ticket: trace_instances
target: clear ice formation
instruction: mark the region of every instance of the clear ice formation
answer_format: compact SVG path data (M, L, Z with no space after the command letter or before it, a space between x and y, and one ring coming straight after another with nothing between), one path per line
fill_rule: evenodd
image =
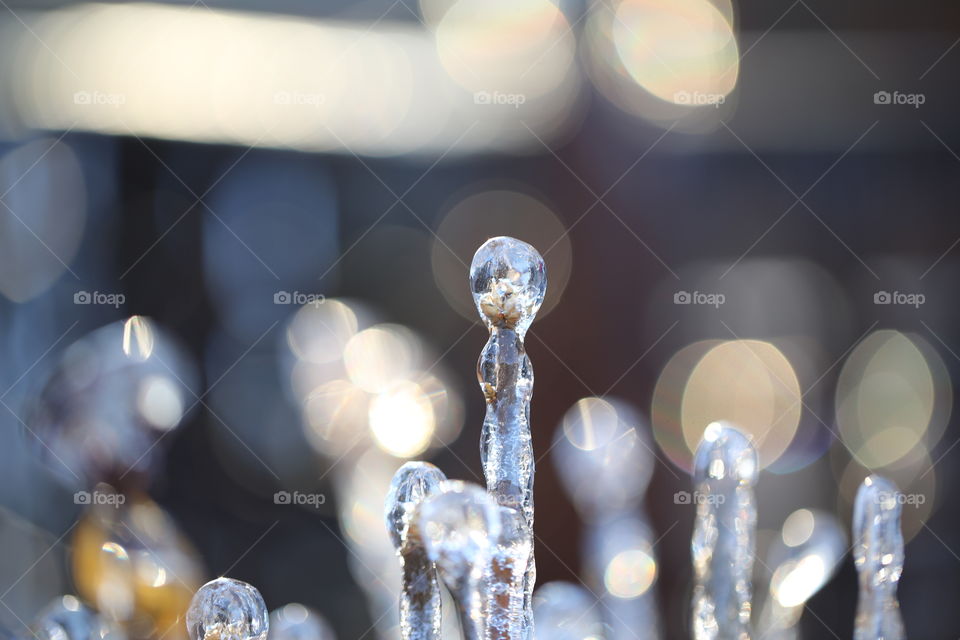
M771 545L767 555L766 565L772 572L767 598L756 625L757 635L768 640L796 640L799 636L799 622L806 602L828 582L846 553L847 541L843 526L833 514L811 509L799 509L791 514L785 521L780 535Z
M865 479L858 491L855 501L852 527L854 538L853 554L859 577L859 597L855 623L854 640L903 640L905 634L896 593L904 562L904 543L900 527L901 495L893 482L878 475L871 475Z
M336 640L335 634L331 626L321 614L299 603L290 603L271 612L269 616L269 640Z
M476 252L470 267L470 287L479 314L490 332L490 337L482 351L478 364L478 377L486 402L486 413L481 436L481 458L488 490L501 505L518 509L532 538L534 519L533 491L534 467L529 411L533 385L533 370L522 341L545 297L546 275L543 258L531 245L509 237L495 237L484 243ZM524 637L529 640L533 630L532 594L536 573L532 542L524 580Z
M399 604L401 637L405 640L441 640L441 592L435 566L428 556L417 520L417 512L423 500L440 492L440 487L447 477L435 466L426 462L407 462L397 470L392 480L385 504L386 526L402 567L402 584Z
M594 596L584 588L574 583L563 581L553 581L541 585L534 594L533 605L537 640L596 640L604 637L603 625L600 619Z
M705 431L694 458L694 493L696 512L691 548L694 573L691 626L695 640L748 640L751 636L750 623L752 592L751 578L755 545L756 505L753 488L758 477L758 461L756 451L749 439L736 429L723 423L711 423Z
M425 499L418 510L418 524L429 558L437 567L439 574L456 601L462 630L466 640L485 640L487 632L487 616L489 608L487 576L496 542L501 537L501 515L496 501L479 486L458 481L443 481L439 492Z
M522 513L510 507L501 506L499 510L500 520L500 534L493 549L487 580L489 593L488 640L517 640L523 637L526 629L525 602L526 598L525 585L527 564L532 554L532 538Z
M266 640L269 626L267 608L258 590L248 583L233 579L221 577L211 581L202 586L193 597L186 615L186 623L188 634L192 640Z

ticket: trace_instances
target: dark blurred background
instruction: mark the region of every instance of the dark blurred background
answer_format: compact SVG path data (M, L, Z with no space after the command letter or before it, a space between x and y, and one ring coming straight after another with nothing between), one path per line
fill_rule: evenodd
M614 397L638 410L654 468L644 506L655 534L656 595L666 638L689 637L691 507L673 498L690 487L691 432L706 419L734 419L762 435L758 559L796 508L817 508L848 522L855 487L872 468L924 503L903 508L906 563L898 594L911 638L954 638L960 630L960 520L952 495L960 434L951 410L960 350L955 284L960 268L958 88L960 8L950 3L725 2L628 0L622 2L422 0L325 3L245 1L93 4L0 1L0 383L2 401L0 619L17 632L55 595L72 592L71 535L82 508L70 496L90 481L67 478L33 441L30 416L69 344L107 323L142 314L176 338L195 363L200 398L163 443L142 488L170 515L198 552L204 577L226 574L256 584L271 609L296 600L323 614L341 638L392 637L392 613L381 619L395 567L381 549L383 484L404 458L429 458L451 477L481 481L478 443L484 407L474 368L487 335L468 298L467 267L476 247L490 235L515 235L545 253L549 281L547 300L525 343L537 375L532 412L536 475L538 583L583 575L581 521L560 483L550 450L567 410L585 396ZM353 388L323 386L341 378L375 399L399 356L390 345L410 350L408 366L432 375L431 422L422 447L408 448L370 426ZM851 637L858 578L849 554L801 618L804 637ZM325 496L318 508L276 504L278 490ZM348 354L350 340L371 327L382 332ZM774 568L757 566L758 598Z

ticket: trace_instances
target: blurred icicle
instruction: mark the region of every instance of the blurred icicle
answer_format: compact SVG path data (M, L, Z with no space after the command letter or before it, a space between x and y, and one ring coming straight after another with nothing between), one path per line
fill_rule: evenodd
M860 587L854 635L854 640L904 640L905 634L896 593L897 585L903 569L904 555L904 544L900 525L901 495L892 481L876 475L871 475L865 479L858 491L855 501L853 519L853 533L855 540L853 551Z
M440 491L424 500L418 511L419 528L424 541L429 559L434 562L441 577L456 601L465 640L484 640L487 636L487 622L489 610L488 572L495 544L501 534L501 517L497 503L481 487L459 481L444 481Z
M496 237L485 242L476 252L470 268L470 286L478 312L490 332L490 337L481 354L478 364L478 378L486 400L486 412L481 439L481 458L488 490L501 506L517 509L530 540L523 587L524 617L523 638L530 640L533 631L532 594L536 574L532 542L534 515L533 495L534 463L529 418L530 401L533 387L533 368L524 348L523 339L543 300L546 287L546 273L542 256L529 244L507 237Z
M640 417L629 405L609 399L583 398L564 415L562 428L557 430L553 452L555 467L567 492L586 524L582 553L587 583L602 601L597 610L606 623L606 640L655 640L662 635L655 592L657 565L653 547L655 536L644 515L643 498L652 476L653 463L651 450L639 432Z
M533 602L537 640L598 640L603 638L603 628L596 600L592 594L582 587L571 582L554 581L541 585L535 592Z
M752 603L752 573L755 543L757 513L753 487L758 476L758 462L756 450L746 436L731 426L712 422L706 429L696 452L694 463L694 484L697 507L691 549L694 571L694 586L692 602L692 627L694 640L747 640L751 637L750 622Z
M440 640L442 628L440 587L434 563L428 558L416 518L420 503L429 496L439 493L441 483L447 479L438 468L428 462L407 462L395 473L386 499L385 516L388 533L396 550L402 570L402 586L399 600L400 630L403 640Z

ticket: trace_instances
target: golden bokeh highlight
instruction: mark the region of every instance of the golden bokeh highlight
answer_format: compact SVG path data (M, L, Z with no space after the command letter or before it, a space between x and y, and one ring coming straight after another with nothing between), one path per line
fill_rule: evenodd
M624 68L639 85L662 100L685 106L709 106L709 99L724 99L735 87L739 70L739 51L732 27L723 14L712 4L704 0L623 0L617 6L613 32L614 45Z
M569 23L556 5L548 0L459 0L445 9L435 29L437 53L443 67L454 81L472 92L486 91L522 96L527 100L540 96L558 87L571 70L576 45Z
M693 454L687 445L684 435L681 416L684 391L691 374L699 361L714 347L720 344L720 340L705 340L693 343L678 350L663 367L653 391L651 405L651 422L654 438L661 449L673 464L686 471L692 471Z
M869 470L889 466L919 447L927 448L933 446L943 433L952 403L952 395L946 368L932 349L919 347L917 340L895 330L881 330L872 333L859 343L847 359L839 376L836 393L837 426L844 444L857 461Z
M394 458L418 457L429 449L447 445L458 437L463 425L463 407L459 396L451 391L441 372L425 371L425 363L434 358L421 338L407 327L390 323L372 324L373 316L359 304L327 298L323 303L308 303L298 310L288 324L285 335L290 354L283 356L289 366L290 390L301 411L303 431L309 444L321 455L337 459L349 454L360 456L372 446ZM434 362L430 369L436 369L439 363Z
M654 389L651 410L651 422L655 439L668 458L680 468L690 472L694 453L708 425L717 422L727 422L734 425L752 438L757 447L761 468L765 468L777 460L788 448L798 429L802 409L800 385L794 368L784 354L772 343L758 340L705 340L688 345L674 354L664 367Z

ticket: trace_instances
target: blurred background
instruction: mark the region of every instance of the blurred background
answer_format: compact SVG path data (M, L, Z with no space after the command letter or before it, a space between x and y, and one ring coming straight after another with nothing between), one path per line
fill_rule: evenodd
M392 472L406 459L430 459L453 478L481 481L478 445L484 407L474 368L487 335L469 299L467 270L474 250L490 236L511 235L533 244L547 260L548 297L525 343L537 374L532 412L536 475L538 581L584 581L595 597L654 603L664 638L689 637L691 456L707 422L733 420L759 442L757 603L808 604L799 622L805 637L851 637L858 582L847 542L853 495L865 475L876 470L902 489L906 563L899 594L910 638L954 637L960 629L960 515L951 491L960 457L952 394L960 374L959 260L960 90L960 6L945 3L689 0L363 0L355 2L204 0L146 4L0 0L0 623L22 636L51 602L76 611L78 597L131 638L183 638L181 611L196 586L223 573L256 584L271 610L296 601L316 611L315 636L395 639L398 566L383 526L383 501ZM633 459L601 465L630 488L613 506L645 516L645 542L608 562L591 559L596 515L557 461L594 451L625 428L640 444ZM836 520L842 546L782 584L797 560L781 556Z

